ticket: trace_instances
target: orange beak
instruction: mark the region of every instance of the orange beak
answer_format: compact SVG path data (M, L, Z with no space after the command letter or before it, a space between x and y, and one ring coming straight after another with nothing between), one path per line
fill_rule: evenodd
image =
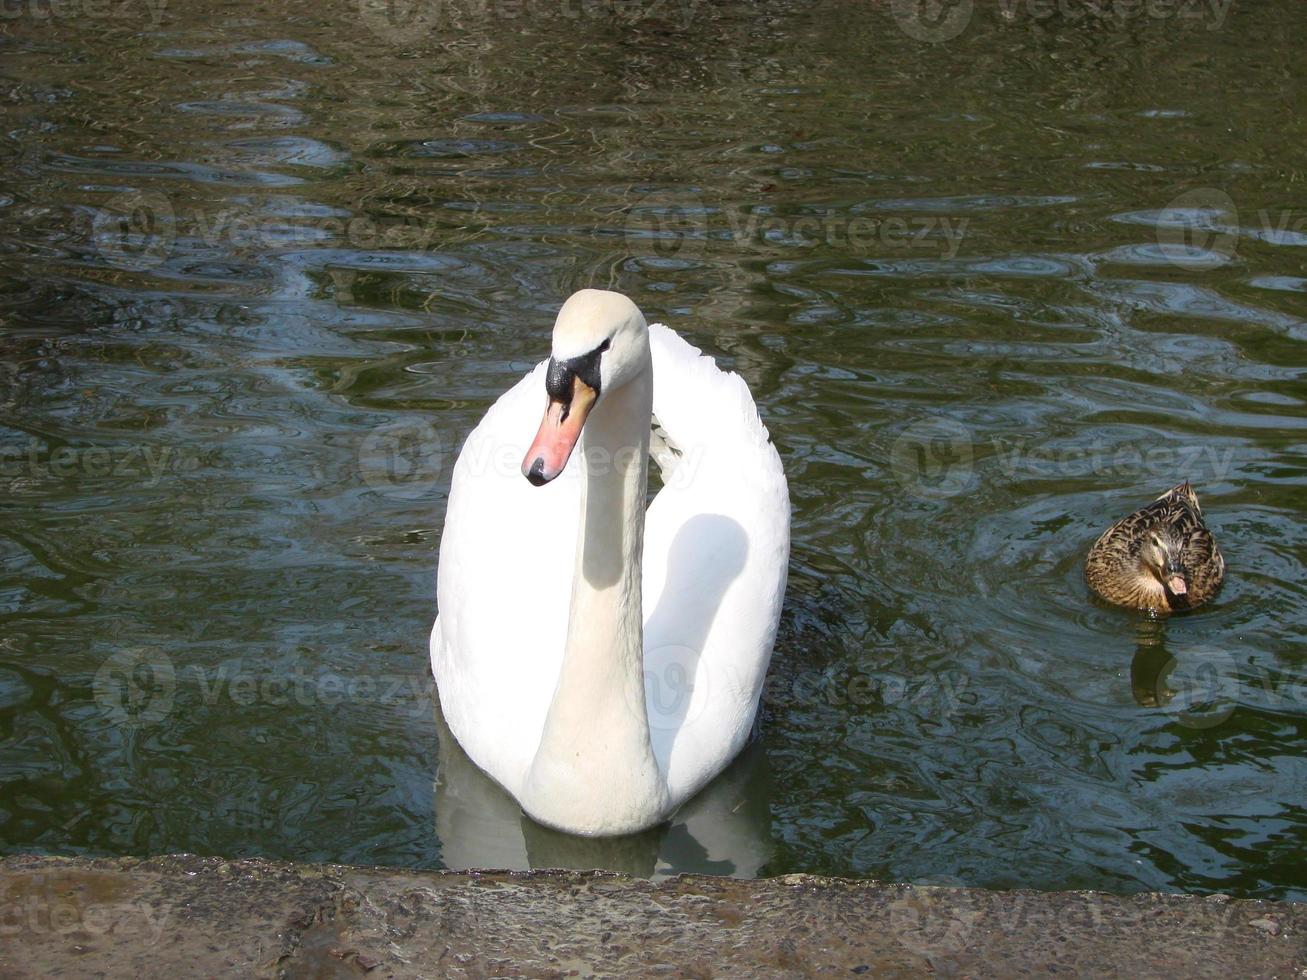
M551 397L547 404L543 420L533 442L525 455L522 466L523 475L535 486L541 486L553 480L563 471L579 438L586 419L597 398L597 392L577 376L573 376L569 397L565 400Z

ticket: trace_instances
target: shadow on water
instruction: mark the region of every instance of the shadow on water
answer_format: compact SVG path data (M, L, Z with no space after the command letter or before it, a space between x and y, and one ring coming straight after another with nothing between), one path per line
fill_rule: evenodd
M645 877L697 873L753 878L763 870L773 852L770 777L765 753L755 744L748 747L722 774L664 824L637 835L592 839L561 833L536 823L524 814L514 799L472 762L447 729L437 701L434 710L439 742L438 769L434 798L436 836L440 839L442 865L453 869L486 868L521 870L552 868L614 870Z

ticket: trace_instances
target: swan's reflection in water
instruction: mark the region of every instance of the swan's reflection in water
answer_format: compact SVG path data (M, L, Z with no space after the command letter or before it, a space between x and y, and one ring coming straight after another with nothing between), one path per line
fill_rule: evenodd
M474 765L449 732L437 703L435 713L439 742L434 810L443 864L454 871L475 868L522 870L557 868L578 870L601 869L654 878L684 873L696 873L755 878L770 858L773 850L769 774L765 754L757 744L750 744L722 774L664 824L638 835L594 840L561 833L539 825L524 815L515 800Z

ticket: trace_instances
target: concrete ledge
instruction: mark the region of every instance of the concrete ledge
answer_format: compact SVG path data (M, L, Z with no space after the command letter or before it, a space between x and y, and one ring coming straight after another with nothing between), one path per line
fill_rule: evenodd
M250 976L323 977L649 976L666 977L920 976L927 973L977 977L1047 974L1146 977L1307 977L1307 905L1149 894L1124 898L1089 892L1033 893L891 885L801 876L749 881L690 876L656 883L605 873L420 872L176 856L147 859L81 859L17 856L0 860L0 977Z

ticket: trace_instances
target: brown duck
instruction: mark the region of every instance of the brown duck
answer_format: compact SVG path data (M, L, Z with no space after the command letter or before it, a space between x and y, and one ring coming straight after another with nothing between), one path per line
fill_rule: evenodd
M1157 612L1169 612L1195 608L1213 597L1221 589L1226 565L1203 519L1197 495L1186 481L1157 498L1154 502L1122 519L1104 532L1089 551L1084 571L1088 585L1102 598L1120 605Z

